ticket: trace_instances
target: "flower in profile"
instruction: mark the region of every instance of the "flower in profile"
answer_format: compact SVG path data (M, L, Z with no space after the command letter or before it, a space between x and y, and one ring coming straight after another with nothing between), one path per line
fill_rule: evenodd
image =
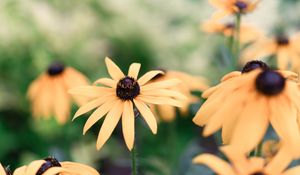
M183 101L183 106L179 108L178 108L181 115L185 116L189 113L188 112L189 105L198 101L200 101L198 97L192 94L192 91L201 91L201 92L208 88L207 82L204 78L200 77L193 76L182 72L169 70L161 69L159 69L165 73L163 74L159 74L152 79L151 82L157 82L176 78L182 81L177 86L173 87L173 90L177 91L183 94L187 97L187 100ZM168 122L173 121L176 115L176 107L169 105L152 105L150 106L153 112L157 112L157 116L159 116L163 121Z
M259 0L211 0L209 1L211 5L218 9L218 11L213 14L213 18L216 19L218 19L224 17L228 15L241 14L246 14L252 12L257 6L257 4L261 1Z
M235 35L235 32L236 28L234 23L230 22L220 22L216 20L212 19L211 20L205 21L201 26L201 28L204 32L216 34L220 34L226 37L231 37ZM247 43L252 42L256 40L261 37L262 33L255 27L250 25L244 24L242 22L240 29L240 41L243 43Z
M11 171L7 168L4 168L0 162L0 175L12 175Z
M228 149L228 152L224 147L223 151L229 160L231 162L229 163L213 155L209 154L203 154L198 156L193 159L193 163L198 164L203 164L207 166L213 170L213 171L219 175L295 175L300 173L300 166L295 167L285 170L292 160L287 156L285 150L281 150L272 161L267 164L263 158L257 157L252 157L248 158L244 155L240 155L232 154L233 150Z
M73 87L84 85L88 85L88 79L82 74L73 68L69 67L65 67L62 63L52 63L46 72L41 74L37 79L32 82L30 86L27 94L32 104L32 113L35 118L43 117L47 118L52 115L56 117L57 121L61 124L66 123L70 115L71 100L71 96L68 94L68 90ZM74 97L75 102L81 104L86 100L81 97Z
M23 166L19 168L18 168L14 171L13 175L75 175L73 174L80 175L100 175L95 169L89 166L83 164L72 162L60 162L56 159L53 157L49 157L43 160L37 160L32 162L27 166Z
M299 68L300 64L300 49L299 45L300 41L300 33L298 33L293 36L289 37L288 36L284 34L280 34L272 38L262 37L247 48L243 51L241 56L242 62L246 62L251 60L254 58L264 58L270 56L276 56L277 60L277 64L278 68L283 70L291 68L293 70Z
M300 92L297 83L293 80L298 74L287 71L277 71L269 69L265 63L258 61L252 61L245 65L242 72L235 71L224 76L220 84L210 88L203 93L203 97L207 98L206 102L200 108L193 120L197 125L204 126L203 136L208 136L222 128L222 136L224 144L234 145L236 149L244 153L249 153L262 139L270 123L283 143L290 146L289 152L294 155L299 153L300 137L299 128L297 122L297 113L300 109Z
M89 128L106 115L105 119L99 132L97 143L97 149L99 150L105 143L111 135L119 120L122 119L122 126L125 142L129 150L133 148L135 129L135 119L134 108L136 108L155 135L157 131L157 123L155 117L147 105L148 104L170 105L179 107L183 106L182 101L187 98L182 94L170 89L181 82L179 79L172 79L150 83L151 79L159 74L163 74L163 72L158 70L149 72L138 79L138 75L141 65L137 63L130 64L128 75L125 75L115 63L110 58L105 58L105 62L109 73L112 78L101 78L95 81L94 86L85 86L74 88L69 91L72 94L85 96L91 98L89 102L80 107L73 119L74 119L87 112L97 108L88 119L83 129L84 135ZM96 86L96 84L102 85L104 86Z

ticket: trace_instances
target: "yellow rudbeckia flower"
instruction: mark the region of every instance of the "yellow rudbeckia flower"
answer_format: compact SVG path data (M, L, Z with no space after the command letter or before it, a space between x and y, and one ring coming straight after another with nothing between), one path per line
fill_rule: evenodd
M287 69L291 68L294 70L300 67L300 49L299 45L300 41L300 33L298 33L290 37L283 35L282 34L271 38L263 37L262 37L243 51L241 57L243 63L247 62L253 59L253 58L258 59L259 59L270 56L276 56L277 60L277 65L279 69Z
M161 70L165 73L164 74L160 74L154 77L151 82L157 82L176 78L183 81L172 89L183 94L187 97L187 100L183 101L183 106L179 108L180 114L184 116L188 114L188 109L189 105L198 101L199 101L199 98L195 96L190 92L195 91L201 91L201 92L208 88L207 82L204 78L200 77L192 76L188 74L182 72L169 70ZM157 112L159 117L164 121L168 122L173 121L176 115L176 107L169 105L152 105L150 106L153 112Z
M33 116L36 118L43 117L47 118L51 116L51 115L55 116L57 121L61 124L63 124L67 122L70 116L71 101L71 97L68 93L68 90L73 87L84 85L88 85L88 79L82 74L73 68L67 67L60 63L52 63L46 72L41 74L37 79L33 81L29 87L28 92L28 97L31 102ZM83 103L85 100L79 97L74 97L74 100L79 104Z
M209 33L220 34L226 37L231 37L235 35L235 29L236 31L235 24L231 22L229 22L223 23L216 20L210 19L212 20L205 21L201 26L202 31ZM245 43L252 42L256 40L262 36L262 33L256 27L242 23L240 29L240 42Z
M136 108L155 135L157 131L157 123L155 117L149 108L147 104L171 105L179 107L183 106L182 101L186 99L185 95L170 89L172 88L180 83L180 80L174 79L150 83L149 81L158 74L163 74L163 72L158 70L149 72L138 79L138 75L141 65L137 63L131 64L127 76L122 72L117 65L108 58L106 58L105 61L108 71L112 79L108 78L100 78L93 84L99 84L103 85L102 87L96 86L86 86L74 88L69 91L71 94L80 95L92 98L92 100L80 107L76 113L74 119L87 112L96 108L97 108L89 118L86 123L83 130L84 133L99 120L106 115L105 119L99 132L97 143L97 149L99 150L105 143L111 135L119 120L122 119L122 126L125 142L129 150L133 148L135 128L135 119L134 108Z
M248 158L243 155L238 155L231 153L235 150L227 151L223 149L224 154L226 155L230 162L229 163L213 155L209 154L203 154L198 156L193 159L193 163L206 165L219 175L296 175L300 174L300 166L295 167L285 170L291 161L291 159L285 154L284 150L278 153L278 154L270 163L266 164L266 162L263 158L257 157L252 157Z
M242 72L235 71L224 76L220 84L210 88L203 93L203 97L207 98L206 102L200 108L193 120L198 125L205 126L203 134L207 136L222 128L222 137L225 144L235 145L236 149L244 153L250 152L262 139L270 123L282 141L290 146L291 155L299 152L300 138L299 128L297 122L297 111L300 111L300 92L297 83L293 80L298 74L287 71L275 71L268 68L265 63L258 61L251 61L244 67Z
M28 165L18 168L14 171L13 175L100 175L95 169L86 165L78 163L72 162L60 162L54 158L50 157L43 160L37 160L32 162Z
M236 13L244 14L252 12L257 6L257 4L261 1L259 0L209 0L210 4L218 9L218 11L213 14L213 18L216 19L218 19L226 16L229 15L238 14Z

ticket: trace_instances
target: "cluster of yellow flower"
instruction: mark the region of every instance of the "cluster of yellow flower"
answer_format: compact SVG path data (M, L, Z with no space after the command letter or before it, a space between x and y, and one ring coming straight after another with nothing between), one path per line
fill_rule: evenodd
M258 36L259 32L253 32L248 28L242 26L238 26L241 30L240 37L236 35L238 22L230 25L223 25L215 22L226 15L234 15L238 17L254 10L259 1L243 0L210 0L211 4L221 10L214 14L211 21L206 22L202 25L202 29L207 32L214 33L220 33L227 37L235 37L242 42L252 42L249 47L241 52L240 62L246 63L242 70L229 73L224 76L219 84L206 90L202 95L206 100L197 113L193 120L197 125L204 126L203 136L208 136L220 130L221 128L223 145L220 149L226 156L230 162L229 163L213 155L207 154L198 155L193 162L206 165L220 175L296 175L300 174L300 165L289 169L288 168L293 159L298 159L300 156L300 133L299 129L300 93L297 73L283 70L291 70L295 71L299 70L300 52L299 46L300 40L298 33L292 38L288 38L285 34L280 34L272 39L266 39L266 37ZM261 151L263 139L270 124L280 139L280 144L276 144L276 150L271 153L272 155L261 157L257 151ZM277 55L277 70L271 69L267 64L261 61L252 59L263 58L270 55Z

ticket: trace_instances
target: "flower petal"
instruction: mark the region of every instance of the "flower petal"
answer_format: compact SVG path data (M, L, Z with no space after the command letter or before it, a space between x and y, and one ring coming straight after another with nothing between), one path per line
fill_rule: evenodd
M97 80L93 83L93 85L102 84L106 86L113 87L111 88L116 88L117 84L118 83L114 80L109 78L101 78Z
M146 96L140 95L137 97L136 98L144 102L154 104L165 105L169 105L178 107L182 107L183 105L183 103L181 101L166 97L162 97Z
M138 80L139 85L142 86L152 79L154 77L159 74L164 74L164 73L163 71L155 70L154 71L150 71L145 74L140 78Z
M122 123L123 137L124 135L125 142L129 150L131 151L133 147L135 135L135 118L133 108L133 103L130 101L125 101L124 103L124 107L122 117Z
M139 72L141 66L142 65L138 63L134 63L130 65L128 73L128 76L134 78L136 80L137 80Z
M25 175L31 175L36 174L39 169L45 162L44 160L36 160L38 161L34 161L29 164L26 170L26 171Z
M91 167L80 163L72 162L64 161L66 162L60 162L61 166L65 169L74 173L74 174L83 175L100 175L95 169Z
M157 132L157 124L155 116L153 114L146 104L141 101L137 99L133 99L135 105L142 116L150 128L153 134L156 134Z
M99 151L106 142L111 135L119 120L120 120L123 109L123 107L124 103L120 100L118 100L113 107L108 113L105 119L99 132L98 138L97 141L97 148Z
M108 70L108 72L113 79L117 81L118 81L126 76L124 74L120 69L110 58L106 57L105 60L106 65Z
M178 79L167 79L169 80L160 81L152 83L147 83L146 85L142 86L141 85L141 89L142 91L153 90L165 88L175 87L174 86L179 84L180 83L182 82Z

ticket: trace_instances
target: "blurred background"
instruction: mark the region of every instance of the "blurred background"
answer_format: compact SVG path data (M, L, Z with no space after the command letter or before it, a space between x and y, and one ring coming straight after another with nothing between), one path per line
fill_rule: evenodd
M224 43L222 37L205 34L199 30L199 24L210 17L214 9L209 5L207 0L176 0L170 1L148 0L32 0L0 0L0 7L0 160L3 165L9 165L12 169L36 159L41 159L51 155L61 160L70 160L88 164L98 169L102 175L125 175L130 174L130 152L126 149L123 139L120 126L114 131L113 136L101 151L96 151L95 143L100 126L100 121L86 136L82 136L82 129L88 115L62 126L53 119L33 121L30 111L30 105L26 95L29 84L40 74L45 71L50 63L59 60L83 73L92 81L100 77L107 76L104 60L105 56L109 56L125 71L132 62L142 62L142 72L159 67L172 70L178 70L207 78L211 85L215 84L225 71L219 61L223 55L222 48ZM138 121L136 130L140 171L140 175L180 175L184 174L188 175L205 174L206 168L192 165L191 158L202 152L217 152L214 138L201 138L201 129L193 124L191 120L201 103L201 98L199 102L190 106L190 115L184 118L179 116L173 123L160 122L157 136L152 135L149 129L142 121ZM246 16L244 20L255 25L267 33L281 26L289 31L297 31L300 26L300 2L296 0L263 0L255 12ZM79 108L74 105L72 115Z

